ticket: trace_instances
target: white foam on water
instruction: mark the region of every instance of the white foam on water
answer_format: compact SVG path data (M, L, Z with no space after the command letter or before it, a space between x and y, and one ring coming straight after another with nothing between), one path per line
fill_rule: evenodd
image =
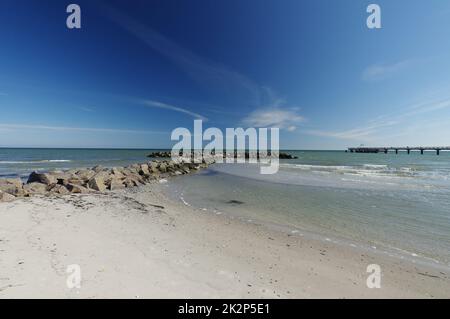
M185 201L184 197L180 196L180 200L182 201L185 206L192 206L187 202Z

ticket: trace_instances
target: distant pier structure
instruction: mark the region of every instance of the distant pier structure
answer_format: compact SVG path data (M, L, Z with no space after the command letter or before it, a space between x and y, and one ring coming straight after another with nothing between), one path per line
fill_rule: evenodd
M389 147L366 147L362 146L360 147L351 147L345 152L356 153L383 153L387 154L389 152L394 152L394 150L397 155L400 151L407 152L408 155L413 151L419 152L423 155L425 151L431 151L436 152L437 155L440 155L441 151L450 151L450 146L444 147Z

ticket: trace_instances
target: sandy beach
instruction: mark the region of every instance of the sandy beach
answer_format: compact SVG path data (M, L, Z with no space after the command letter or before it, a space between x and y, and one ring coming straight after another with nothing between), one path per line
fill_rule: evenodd
M74 194L63 196L37 196L0 204L0 298L446 298L450 297L450 279L448 273L415 265L409 262L338 245L271 230L261 225L243 222L228 216L212 214L183 205L167 198L158 182L143 186L102 194ZM380 264L382 272L381 288L369 289L366 284L368 264ZM66 282L69 275L66 271L69 265L80 265L82 287L69 289Z

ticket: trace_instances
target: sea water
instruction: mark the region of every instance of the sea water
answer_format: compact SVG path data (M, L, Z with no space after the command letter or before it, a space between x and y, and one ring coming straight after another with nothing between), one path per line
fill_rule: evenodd
M0 148L0 178L13 177L19 177L26 179L33 170L39 171L60 170L75 168L86 168L101 165L105 167L125 166L131 164L148 161L147 155L152 152L161 150L127 149L52 149L30 148Z
M435 153L415 154L359 154L340 151L290 151L300 158L293 160L282 160L279 172L274 175L261 175L256 164L217 164L198 174L171 180L168 185L169 192L187 205L218 214L226 214L249 222L265 224L293 234L314 236L323 240L334 241L420 262L427 262L446 267L450 267L450 153L442 153L439 157Z
M253 164L216 164L196 174L174 178L164 185L169 195L186 205L194 206L204 213L223 214L249 222L263 224L300 236L314 236L323 240L334 241L416 260L428 262L448 267L450 263L450 153L443 151L439 157L434 153L368 154L346 153L342 151L288 151L299 159L280 161L280 171L274 175L261 175L258 166ZM25 180L32 170L42 171L89 167L101 165L107 168L148 161L147 155L154 150L94 149L0 149L0 177L21 177Z

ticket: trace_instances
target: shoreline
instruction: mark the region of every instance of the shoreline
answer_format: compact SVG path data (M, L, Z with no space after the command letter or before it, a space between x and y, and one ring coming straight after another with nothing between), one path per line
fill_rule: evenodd
M307 238L324 242L330 242L342 246L355 248L363 252L392 258L415 264L438 271L450 272L450 264L447 264L445 260L439 259L439 256L431 256L423 255L415 251L388 245L384 242L376 242L364 241L360 238L355 238L350 235L346 236L342 234L327 232L323 229L311 229L311 225L307 223L292 224L270 221L254 216L248 216L248 207L246 207L246 213L234 213L242 210L240 206L221 207L221 209L204 203L200 205L186 198L182 189L171 188L167 193L170 200L178 201L187 206L200 211L205 211L209 213L223 215L233 219L237 219L244 223L254 223L263 225L275 231L303 236ZM235 179L240 179L249 180L253 182L260 183L264 181L248 176L239 176L215 169L216 166L221 164L215 164L198 173L207 175L211 170ZM257 216L258 210L252 210ZM228 211L228 208L234 210L235 212ZM169 180L169 186L173 180ZM191 176L195 178L198 174ZM237 204L244 204L244 202L240 202ZM270 180L270 183L277 183ZM185 178L189 179L191 177L187 176Z
M186 160L180 157L178 160L155 160L144 163L135 163L127 166L106 168L100 165L95 166L91 168L75 168L67 170L33 171L28 177L26 182L23 182L21 177L11 178L0 178L0 202L10 202L20 198L42 195L56 194L60 195L73 194L84 194L94 192L104 193L109 191L140 186L162 178L187 174L206 168L215 160L212 158L204 158L198 163Z
M352 248L272 230L262 225L247 223L226 216L207 213L172 200L165 195L160 184L153 182L147 185L104 193L37 196L0 204L0 223L2 230L0 241L0 264L2 271L0 282L0 298L26 297L61 298L440 298L448 298L449 274L385 256L362 252ZM382 267L381 289L370 289L366 287L367 266L375 263ZM82 273L81 289L66 287L66 266L79 263Z

